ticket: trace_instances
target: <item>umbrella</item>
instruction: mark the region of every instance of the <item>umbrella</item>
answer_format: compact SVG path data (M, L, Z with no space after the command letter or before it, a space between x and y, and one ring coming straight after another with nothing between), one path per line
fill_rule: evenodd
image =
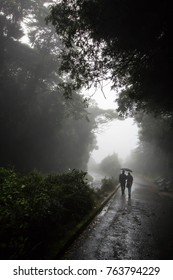
M128 171L129 172L133 172L131 169L127 168L121 168L121 170Z

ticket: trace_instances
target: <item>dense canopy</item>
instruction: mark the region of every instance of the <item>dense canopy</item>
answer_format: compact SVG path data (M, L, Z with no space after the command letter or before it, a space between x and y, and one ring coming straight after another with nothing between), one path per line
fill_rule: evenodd
M83 105L85 98L74 91L73 100L65 101L60 89L56 85L62 80L56 71L59 67L59 62L57 56L59 45L59 39L52 26L45 25L45 18L48 14L48 10L46 7L46 1L38 0L2 0L0 3L0 117L0 126L1 130L0 145L0 166L13 166L20 171L27 173L35 168L40 171L45 172L60 172L75 168L84 169L86 170L89 157L96 144L94 132L99 121L97 118L108 118L105 111L91 107L89 112ZM29 44L23 44L21 41L24 31L22 27L24 23L32 49ZM85 120L86 116L90 121Z
M66 80L63 85L66 93L70 95L74 89L97 84L104 79L111 79L113 87L123 86L123 92L119 98L119 109L123 114L129 110L144 108L148 110L153 110L157 112L172 112L173 107L172 90L172 79L171 75L172 61L172 8L171 1L167 0L163 1L149 0L133 1L123 0L61 0L50 8L50 14L47 20L53 24L64 45L61 56L62 62L61 69L65 74Z

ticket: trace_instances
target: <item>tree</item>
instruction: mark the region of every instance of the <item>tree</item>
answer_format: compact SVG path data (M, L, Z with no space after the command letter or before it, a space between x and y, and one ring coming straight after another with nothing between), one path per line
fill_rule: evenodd
M131 165L133 169L140 173L144 173L149 175L156 176L161 175L169 178L172 177L172 168L173 162L172 158L173 148L172 141L173 143L172 117L163 115L157 117L152 114L146 114L141 112L136 115L135 119L139 127L139 139L140 141L138 146L133 152L129 160Z
M103 159L99 165L99 171L105 176L116 178L117 178L120 171L121 166L118 158L117 154L114 153L114 154L108 156Z
M27 172L35 168L43 172L67 170L69 168L86 168L89 155L95 144L95 138L93 132L95 125L94 117L90 116L90 122L83 117L89 115L83 105L84 101L84 97L75 92L73 100L68 100L66 103L60 89L56 86L61 80L57 72L60 63L55 58L58 51L58 37L52 30L53 28L46 26L44 20L47 11L43 1L25 1L1 1L0 6L1 10L0 15L1 22L3 22L2 30L0 39L2 44L1 52L3 65L0 65L1 84L0 101L0 125L1 129L0 148L1 157L0 164L2 166L12 165L21 171ZM21 43L20 40L23 35L22 30L22 23L24 19L26 27L30 27L29 35L33 47ZM17 29L20 34L16 35Z
M129 99L134 103L133 109L138 110L142 108L151 111L172 113L173 106L171 68L172 70L172 45L171 43L173 27L172 20L172 10L171 1L141 0L143 1L99 0L88 1L84 0L62 0L51 7L49 17L47 17L47 21L53 24L63 44L61 56L62 63L60 70L69 78L63 84L63 88L66 94L71 95L74 89L78 89L84 86L89 87L93 84L99 84L102 79L111 79L112 83L112 87L123 87L123 97L121 94L119 100L119 105L124 104L124 108L128 110L130 102L126 103ZM121 105L118 110L121 111ZM126 112L122 110L123 115Z

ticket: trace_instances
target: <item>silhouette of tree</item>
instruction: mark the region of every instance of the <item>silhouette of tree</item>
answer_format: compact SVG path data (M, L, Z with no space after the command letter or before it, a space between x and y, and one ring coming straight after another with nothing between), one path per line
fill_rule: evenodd
M78 89L84 86L89 87L93 84L99 84L102 79L111 79L113 88L118 87L123 87L123 92L119 98L119 110L123 115L129 111L144 109L157 112L167 112L172 113L173 106L172 91L172 79L171 75L172 63L172 43L171 43L173 27L172 20L172 8L171 1L152 1L146 0L139 1L103 0L83 1L73 0L62 0L51 7L49 16L47 21L52 23L61 39L63 44L61 56L62 62L60 71L70 78L70 83L64 82L63 87L67 95L71 96L74 88Z

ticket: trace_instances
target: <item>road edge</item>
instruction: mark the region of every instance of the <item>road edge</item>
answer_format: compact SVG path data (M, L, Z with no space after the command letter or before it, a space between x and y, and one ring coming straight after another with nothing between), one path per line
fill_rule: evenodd
M62 259L62 257L65 252L72 244L75 240L86 228L92 221L101 211L104 207L117 191L120 187L120 184L118 184L115 188L96 209L92 212L90 216L89 216L81 223L80 224L75 230L68 238L69 239L65 240L63 245L62 246L58 251L54 257L54 259Z

